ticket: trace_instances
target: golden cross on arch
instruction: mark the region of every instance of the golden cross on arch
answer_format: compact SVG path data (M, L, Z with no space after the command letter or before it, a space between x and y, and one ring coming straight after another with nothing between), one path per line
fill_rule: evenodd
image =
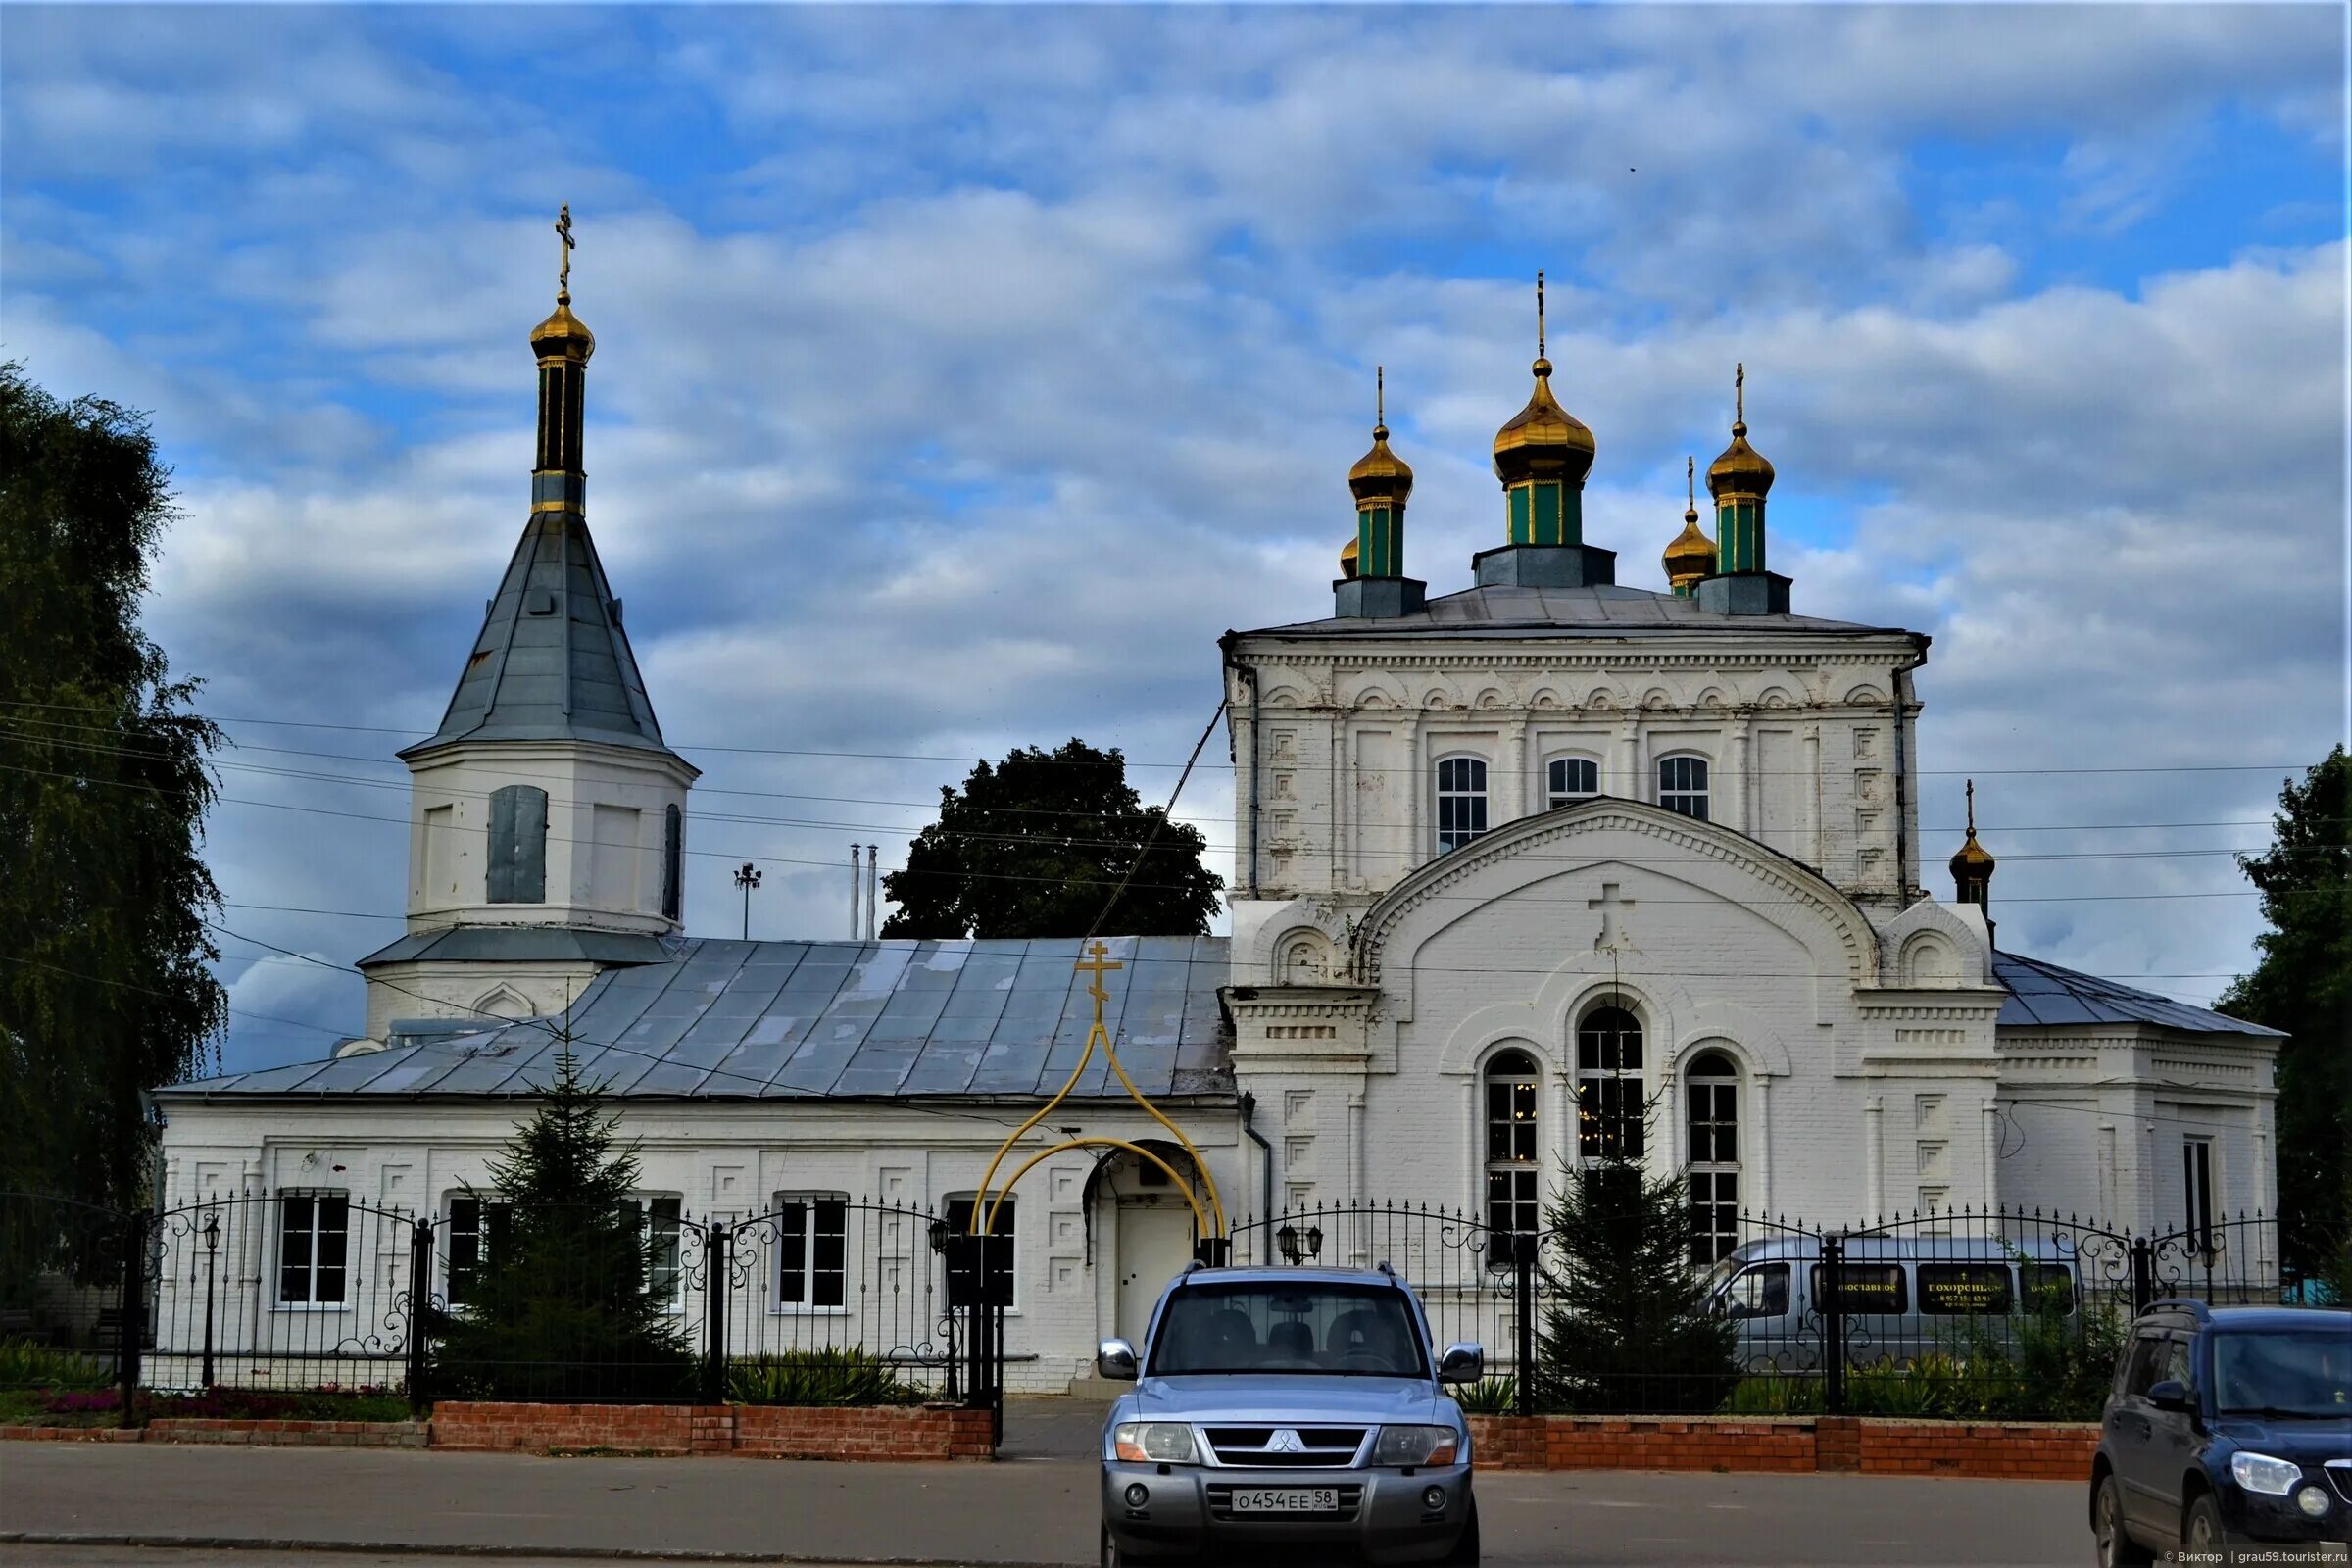
M575 245L567 203L561 206L559 218L554 226L560 237L561 251L559 284L560 298L568 299L568 275L571 252Z
M1079 960L1074 966L1076 970L1090 974L1090 995L1099 1003L1107 999L1107 994L1102 987L1102 975L1109 971L1124 969L1123 961L1107 959L1108 947L1098 940L1090 949L1091 957Z

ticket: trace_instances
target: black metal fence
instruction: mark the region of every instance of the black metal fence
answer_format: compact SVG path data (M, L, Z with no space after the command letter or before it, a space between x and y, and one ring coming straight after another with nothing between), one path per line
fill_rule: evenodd
M1487 1347L1490 1381L1466 1396L1477 1409L1769 1413L1832 1412L2039 1418L2096 1413L2130 1319L2158 1298L2186 1296L2218 1303L2278 1302L2284 1298L2275 1218L2246 1214L2143 1237L2074 1215L2000 1209L1926 1213L1841 1227L1749 1213L1695 1247L1690 1265L1702 1284L1700 1314L1713 1325L1695 1334L1673 1322L1636 1322L1646 1303L1629 1298L1612 1310L1611 1281L1577 1280L1554 1236L1501 1231L1469 1212L1400 1203L1305 1206L1234 1226L1235 1263L1390 1265L1422 1297L1436 1342L1476 1341ZM1545 1332L1572 1333L1579 1302L1602 1302L1610 1323L1599 1348L1570 1363L1544 1353Z
M600 1210L515 1212L494 1200L459 1199L437 1217L364 1202L340 1192L295 1190L187 1201L157 1213L123 1214L43 1195L0 1194L0 1393L293 1391L585 1399L728 1399L773 1403L1000 1402L1011 1239L973 1239L931 1210L826 1195L788 1199L757 1216L696 1216L658 1197ZM1671 1326L1613 1312L1547 1235L1498 1229L1473 1213L1408 1203L1317 1205L1240 1221L1228 1240L1233 1264L1388 1264L1418 1291L1438 1344L1472 1340L1487 1347L1490 1380L1465 1396L1472 1407L2051 1416L2094 1410L2129 1318L2163 1297L2272 1303L2282 1298L2276 1221L2244 1214L2145 1237L2072 1215L1998 1210L1923 1214L1843 1227L1751 1214L1710 1231L1689 1265L1704 1282L1701 1315L1731 1351L1689 1369ZM1596 1299L1625 1354L1566 1374L1542 1345Z
M119 1391L121 1396L224 1391L404 1395L417 1406L438 1396L871 1404L958 1397L957 1323L945 1298L946 1221L923 1208L823 1196L786 1201L751 1218L691 1216L673 1199L635 1200L617 1209L541 1205L525 1213L493 1199L459 1198L438 1217L363 1202L340 1191L208 1198L152 1213L123 1214L43 1195L0 1194L0 1390Z

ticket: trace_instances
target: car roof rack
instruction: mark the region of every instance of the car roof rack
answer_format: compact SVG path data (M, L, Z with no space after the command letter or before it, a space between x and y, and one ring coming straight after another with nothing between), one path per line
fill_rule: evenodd
M1397 1277L1389 1259L1382 1258L1376 1265L1377 1271L1395 1281Z

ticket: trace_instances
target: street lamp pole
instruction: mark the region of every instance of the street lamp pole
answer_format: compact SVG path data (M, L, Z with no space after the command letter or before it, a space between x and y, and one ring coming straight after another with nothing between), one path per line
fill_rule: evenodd
M204 1314L204 1331L201 1375L203 1387L209 1392L216 1384L214 1305L216 1261L220 1241L218 1210L208 1211L202 1231L206 1247L206 1277Z
M762 873L754 863L746 861L734 874L735 885L743 892L743 939L749 941L749 905L751 893L761 885Z

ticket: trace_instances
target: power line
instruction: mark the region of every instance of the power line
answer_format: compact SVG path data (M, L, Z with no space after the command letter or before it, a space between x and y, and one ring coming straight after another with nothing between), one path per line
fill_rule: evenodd
M2324 855L2342 852L2336 846L2254 846L2051 852L2006 852L2002 862L2011 864L2049 860L2235 858L2242 855L2288 853ZM809 832L918 835L937 822L913 825L765 816L748 813L697 811L698 820ZM971 828L957 828L956 836L972 842L1133 850L1133 841L1059 834L993 833ZM272 777L409 793L412 786L403 781L352 778L218 760L212 765ZM407 818L377 817L281 802L264 802L224 795L216 798L221 803L359 817L410 825ZM5 771L124 788L153 789L152 785L0 764ZM1358 846L1348 852L1355 858L1423 862L1419 851ZM488 800L496 792L435 785L429 793L435 798ZM616 849L635 848L625 843L551 835L549 842L581 843ZM1236 855L1240 848L1202 835L1203 850ZM1691 861L1704 857L1666 856L1642 858L1642 862ZM2117 830L2137 830L2143 824L2110 824ZM732 858L734 852L691 852L687 854L715 854Z
M411 790L416 786L405 765L393 758L258 745L230 740L236 751L345 761L402 770L399 779L373 779L323 770L284 768L208 759L213 764L265 775L381 789ZM2048 824L1987 822L1980 831L1990 833L2184 830L2189 829L2273 826L2273 817L2179 822L2094 822ZM937 810L940 802L729 788L699 780L692 788L698 796L715 795ZM1092 808L1040 808L991 805L988 813L1091 818L1098 814ZM26 720L0 715L0 723L19 724L32 722L120 737L121 732L109 726L58 726L53 720ZM491 792L435 785L433 793L484 799ZM489 777L528 782L542 775L521 771L508 774L485 768ZM1962 824L1924 827L1922 833L1958 834L1966 830ZM112 750L97 745L66 741L55 743L101 752ZM905 831L903 826L870 827L877 831ZM113 755L145 755L133 750L115 750ZM772 819L745 816L727 819L761 821ZM850 830L869 831L869 825L856 824ZM1772 773L1759 776L1813 776L1808 773L1786 775ZM716 813L697 812L698 816L713 817Z
M1916 776L2051 776L2230 772L2300 772L2306 763L2242 763L2230 764L2116 765L2085 767L1984 767L1912 770ZM677 742L668 744L675 750L720 754L885 760L942 761L968 764L981 760L962 754L922 754L806 748L784 748ZM188 714L221 725L246 724L396 735L426 738L410 729L239 716ZM1400 772L1419 773L1420 767L1366 768L1286 763L1285 771ZM1182 762L1122 759L1128 767L1183 768ZM0 706L46 708L88 711L83 706L0 701ZM1815 770L1774 770L1753 776L1812 777ZM1046 757L1040 760L1062 765L1094 765ZM1210 764L1231 768L1234 763Z

